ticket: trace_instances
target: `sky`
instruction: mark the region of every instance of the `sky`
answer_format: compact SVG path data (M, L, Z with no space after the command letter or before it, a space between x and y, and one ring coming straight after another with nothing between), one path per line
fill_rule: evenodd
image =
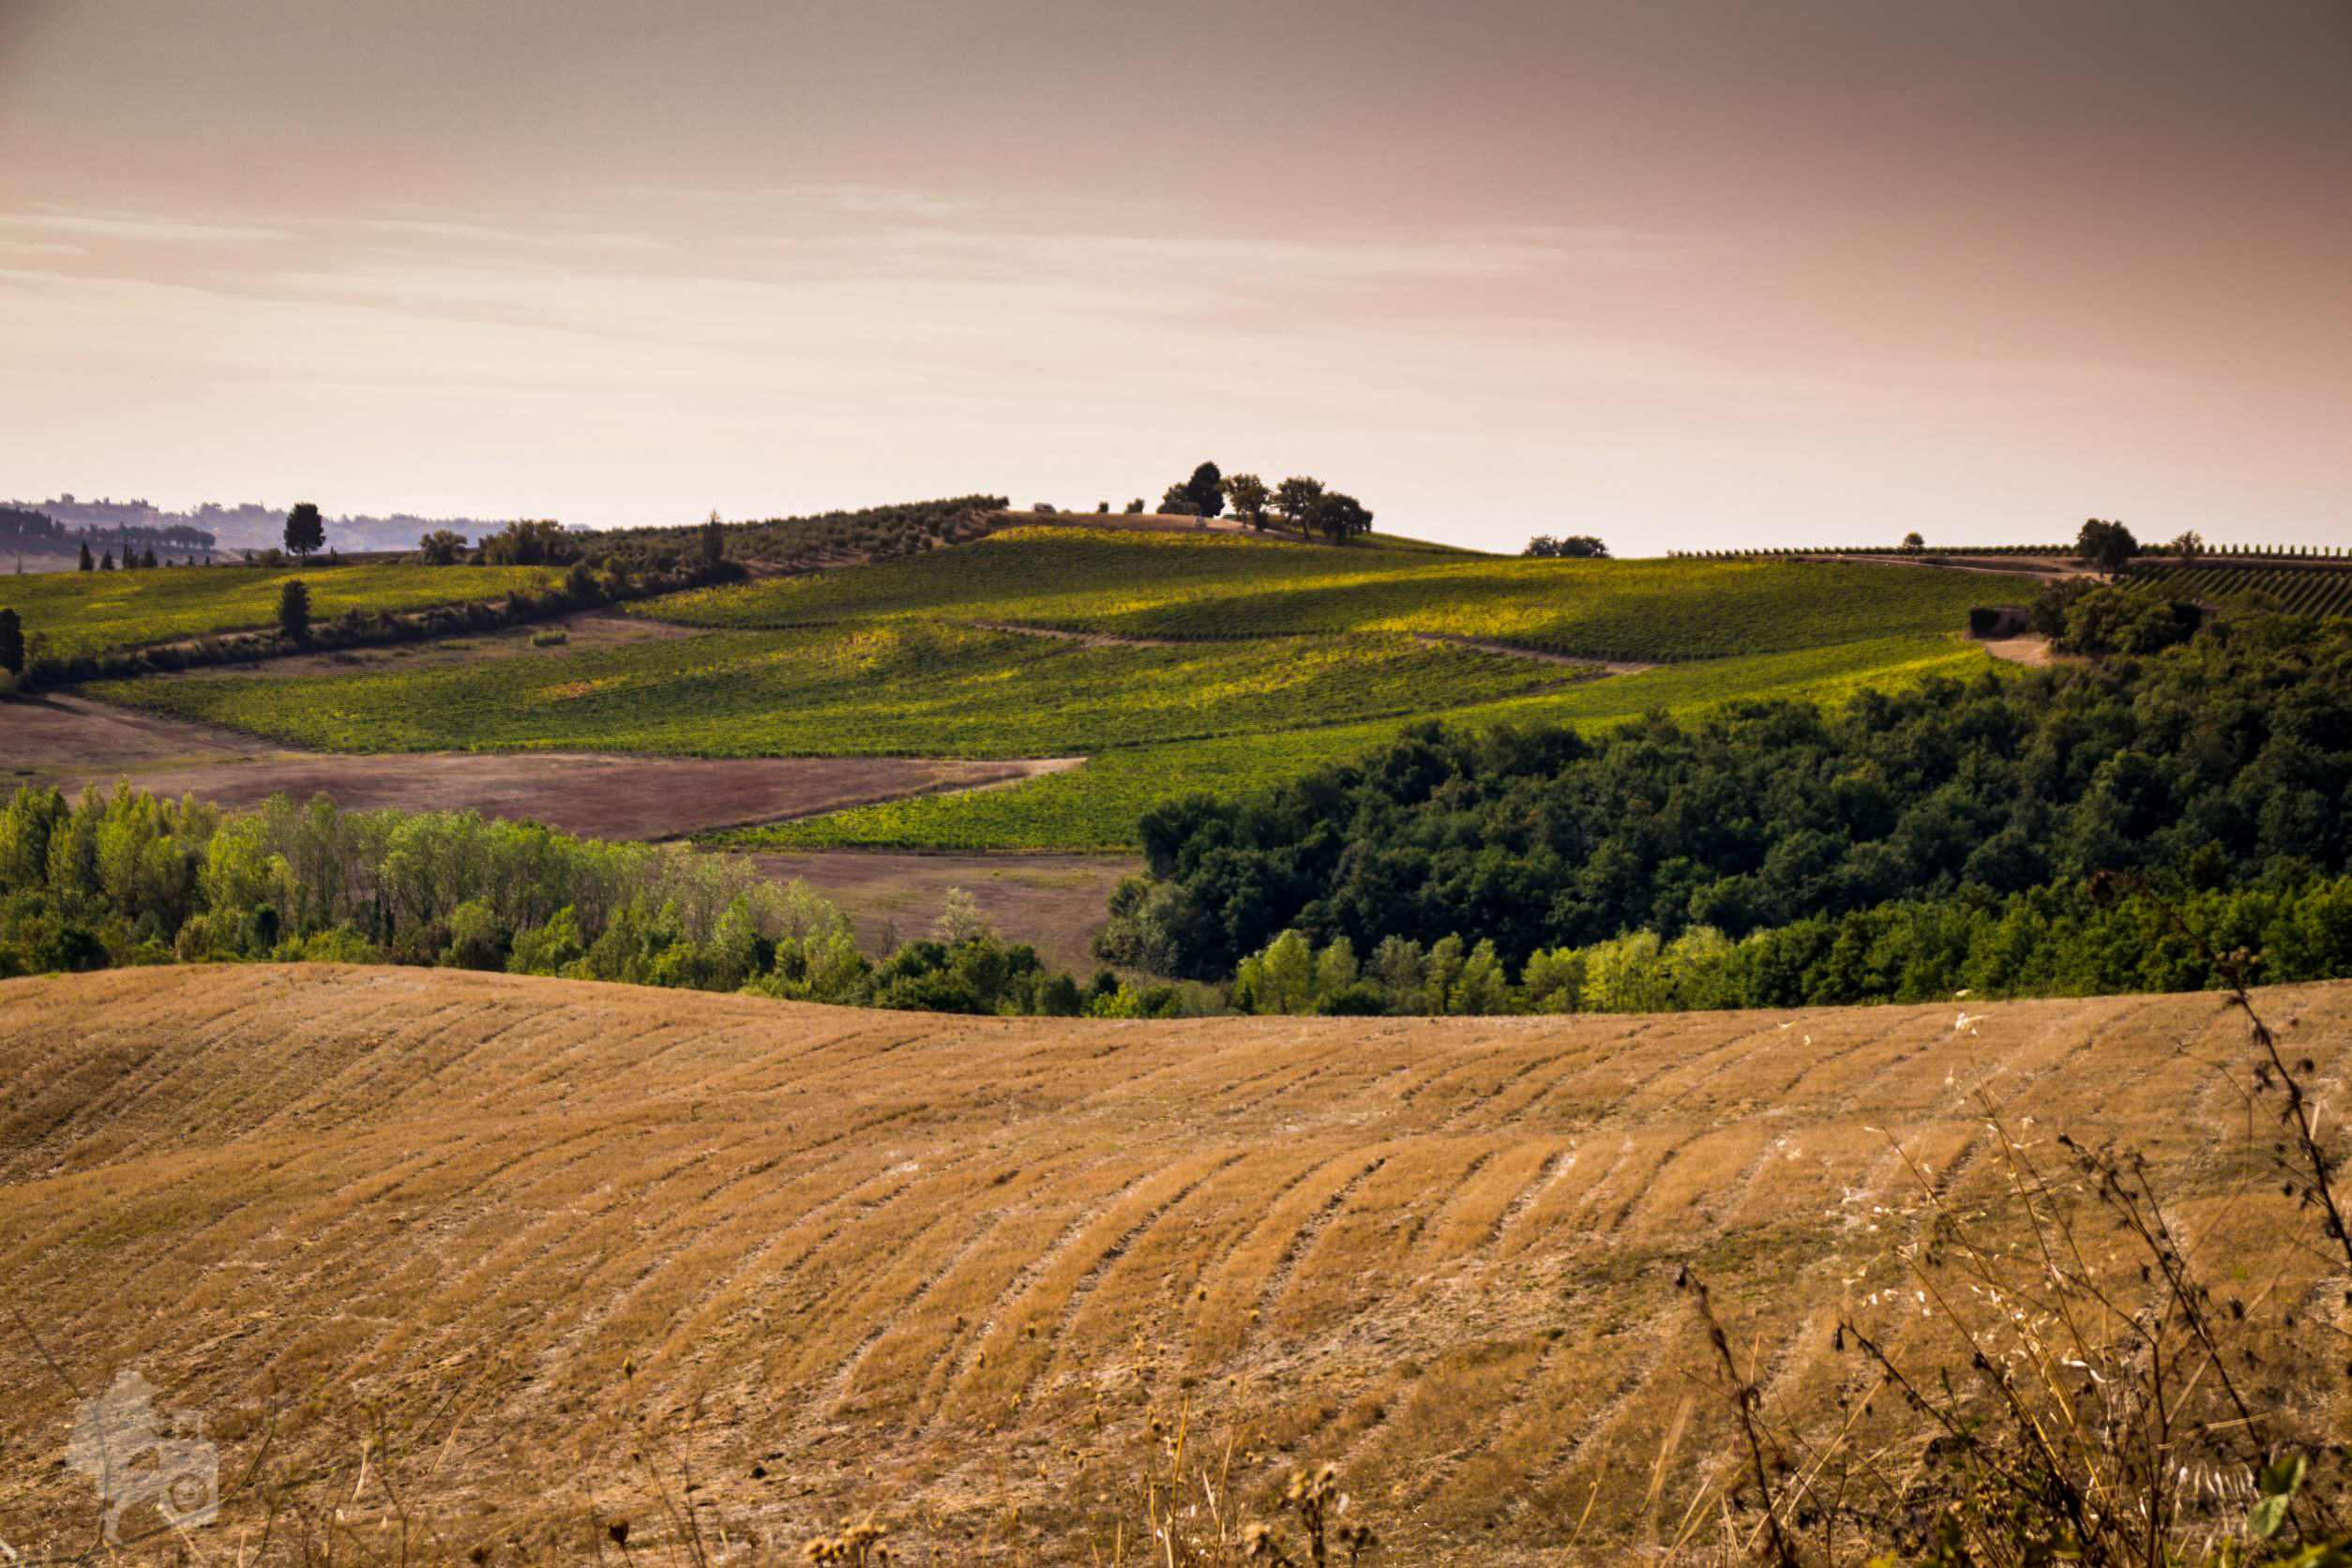
M980 490L1073 509L1157 494L1203 458L1273 479L1306 473L1362 497L1384 530L1501 549L1538 532L1598 534L1621 554L1778 544L2049 542L2108 516L2149 538L2352 544L2352 0L0 0L0 495L321 503L329 512L550 517L589 527L777 515Z

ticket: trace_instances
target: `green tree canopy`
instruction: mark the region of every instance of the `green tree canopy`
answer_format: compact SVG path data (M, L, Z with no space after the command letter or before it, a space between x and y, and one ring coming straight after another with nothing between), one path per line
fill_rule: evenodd
M1265 513L1272 492L1259 477L1251 474L1236 474L1224 480L1225 496L1237 519L1254 529L1262 530L1265 525Z
M298 579L290 579L282 585L278 611L278 624L280 634L291 641L300 641L308 638L311 621L311 609L309 591L304 581Z
M284 527L284 547L287 553L298 557L306 557L323 548L325 540L324 519L315 503L303 502L295 505L287 515Z
M1185 497L1193 503L1198 516L1212 518L1220 515L1226 505L1226 493L1223 477L1218 465L1212 461L1204 461L1197 466L1184 486Z
M1324 484L1319 480L1305 476L1292 476L1283 479L1274 490L1271 507L1294 528L1304 530L1306 515L1315 503L1324 492Z
M2095 519L2087 520L2078 535L2075 550L2089 566L2104 575L2113 577L2124 570L2138 550L2137 541L2123 523Z
M1328 491L1318 497L1302 519L1308 531L1324 535L1335 543L1344 544L1370 530L1374 515L1352 496L1344 492Z

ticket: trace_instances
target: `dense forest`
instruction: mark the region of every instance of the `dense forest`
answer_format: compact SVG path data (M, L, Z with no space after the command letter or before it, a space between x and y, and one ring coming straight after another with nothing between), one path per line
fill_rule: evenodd
M1656 715L1599 736L1552 729L1419 727L1379 752L1241 802L1193 796L1155 807L1141 823L1151 875L1120 890L1103 956L1180 976L1229 977L1289 932L1319 957L1347 942L1319 996L1353 988L1349 1008L1427 991L1407 958L1427 965L1449 938L1526 991L1528 970L1626 941L1696 959L1722 944L1718 976L1751 966L1692 1005L1878 999L1981 982L2007 990L2137 989L2154 973L2203 983L2164 957L2148 973L2090 949L2146 939L2148 912L2091 909L2084 885L2100 869L2144 872L2173 896L2239 900L2205 911L2219 926L2268 940L2289 925L2308 926L2293 972L2352 972L2352 902L2329 883L2352 860L2352 623L2259 617L2217 623L2164 651L1860 695L1838 710L1785 702L1736 705L1697 722ZM1387 945L1392 979L1379 984L1344 970Z
M0 975L178 961L309 960L472 968L928 1011L1138 1017L1172 1014L1178 993L1165 985L1139 990L1103 972L1088 986L1046 969L1027 944L1005 945L968 901L953 898L938 930L873 962L860 953L840 912L796 882L779 888L741 860L671 847L580 840L530 822L490 822L471 813L340 812L324 795L302 807L282 796L249 813L162 799L124 785L109 795L20 789L0 813Z

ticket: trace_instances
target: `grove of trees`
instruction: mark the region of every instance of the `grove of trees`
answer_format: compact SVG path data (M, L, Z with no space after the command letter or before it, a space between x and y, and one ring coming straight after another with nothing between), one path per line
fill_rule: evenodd
M2138 552L2138 543L2123 523L2095 519L2087 520L2079 533L2075 546L2078 555L2092 568L2111 578L2120 574Z
M280 794L254 811L225 811L193 799L173 802L121 784L110 794L21 788L0 811L0 976L173 961L384 961L763 994L858 1005L963 1012L1168 1016L1178 1003L1173 987L1136 988L1103 972L1088 987L1046 967L1028 945L1005 945L968 902L952 904L940 930L873 962L859 952L847 919L799 882L780 887L741 860L676 847L580 840L532 822L490 822L471 813L341 812L323 795L302 806Z
M2256 887L2279 897L2352 869L2352 623L2266 617L2217 623L2158 652L1854 696L1838 709L1788 701L1741 703L1696 720L1657 715L1594 736L1557 728L1416 726L1389 746L1249 799L1190 796L1154 807L1138 824L1151 877L1122 889L1102 956L1201 980L1224 978L1288 929L1368 956L1388 940L1488 942L1515 975L1539 952L1576 951L1646 932L1666 944L1703 927L1737 943L1764 931L1883 918L1869 912L1916 904L1931 925L1947 907L1998 922L2021 897L2058 922L2091 874L2106 868L2158 875L2183 892Z
M1221 516L1229 505L1236 518L1253 529L1265 530L1269 515L1277 516L1291 529L1344 544L1370 531L1374 514L1352 495L1327 490L1322 481L1307 476L1290 476L1270 488L1254 473L1225 476L1215 462L1203 462L1187 478L1167 487L1158 508L1165 515L1210 517Z
M1606 559L1610 553L1604 542L1594 535L1575 535L1558 537L1548 535L1538 535L1531 537L1522 552L1522 556L1542 558Z

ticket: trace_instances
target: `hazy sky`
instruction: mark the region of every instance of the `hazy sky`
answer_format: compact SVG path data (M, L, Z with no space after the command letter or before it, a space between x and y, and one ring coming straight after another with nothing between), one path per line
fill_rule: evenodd
M1539 531L1598 532L1623 554L1743 543L2061 538L2096 513L2149 535L2352 543L2352 0L0 0L0 493L320 501L328 510L543 515L595 525L786 513L984 489L1071 507L1152 496L1204 456L1269 477L1310 472L1362 496L1385 528L1499 547Z

